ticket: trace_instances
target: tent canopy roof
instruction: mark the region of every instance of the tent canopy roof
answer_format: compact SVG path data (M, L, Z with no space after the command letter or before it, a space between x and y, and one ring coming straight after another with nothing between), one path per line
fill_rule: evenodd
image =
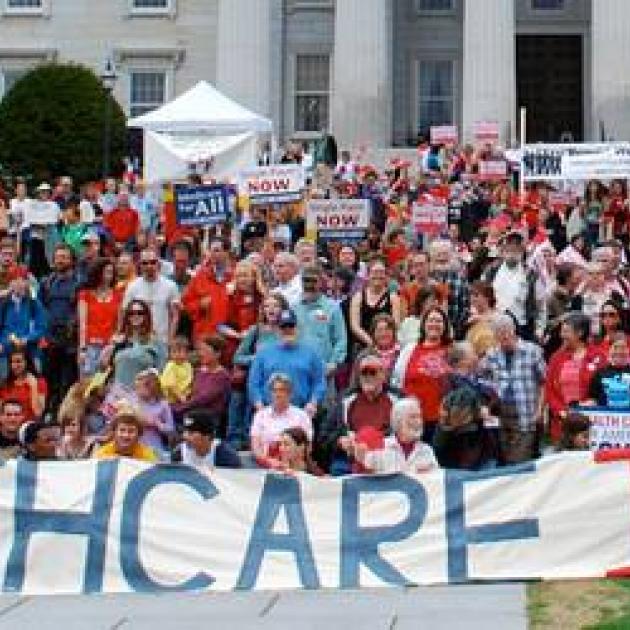
M198 131L215 132L222 135L235 134L251 131L259 133L271 133L272 129L271 121L247 109L224 95L207 82L201 81L188 91L158 109L128 121L128 126L159 132L193 132Z

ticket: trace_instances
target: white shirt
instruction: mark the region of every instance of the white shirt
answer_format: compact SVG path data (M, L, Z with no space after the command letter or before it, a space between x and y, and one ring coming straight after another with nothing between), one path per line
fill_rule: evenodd
M216 449L218 445L217 441L213 440L210 450L205 456L200 456L191 448L185 442L181 444L182 463L196 468L200 470L210 471L215 467L216 457Z
M415 443L413 450L407 459L396 435L385 437L382 449L368 452L365 458L365 467L376 473L408 473L412 474L426 472L438 468L438 464L432 449L428 444L419 440Z
M509 311L514 315L520 326L527 325L526 304L528 286L526 273L522 265L517 265L514 269L510 269L504 262L499 268L493 282L493 286L496 298L496 311L501 312Z
M33 199L27 198L21 200L17 198L13 198L10 202L9 219L9 229L10 233L15 234L21 229L24 224L24 218L28 213L29 206L33 203Z
M308 436L309 442L313 437L313 427L312 422L308 414L298 407L291 405L282 413L276 412L270 404L254 414L250 433L253 440L255 438L261 441L266 447L277 442L282 432L287 429L297 427L302 428Z
M297 273L287 284L279 284L272 292L280 293L287 301L292 308L301 301L303 292L302 285L301 276Z
M152 316L154 333L159 340L166 343L168 339L170 316L170 306L179 302L179 292L176 284L171 280L159 274L154 282L148 282L142 277L137 278L130 283L126 290L123 302L124 309L134 298L144 301L149 305Z

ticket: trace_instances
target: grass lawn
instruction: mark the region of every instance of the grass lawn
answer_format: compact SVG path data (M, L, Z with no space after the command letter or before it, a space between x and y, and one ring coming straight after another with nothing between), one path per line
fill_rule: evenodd
M544 582L528 585L528 613L531 630L630 630L630 580L585 580L584 581Z

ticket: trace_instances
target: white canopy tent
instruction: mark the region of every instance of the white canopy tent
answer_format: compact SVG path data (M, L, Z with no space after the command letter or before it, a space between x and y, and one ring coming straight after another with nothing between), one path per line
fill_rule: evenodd
M201 174L205 172L216 178L235 177L238 171L256 165L257 143L260 136L273 134L271 121L249 110L222 94L207 82L202 81L185 93L158 109L128 121L128 126L144 129L145 171L144 176L149 183L183 177L194 169Z

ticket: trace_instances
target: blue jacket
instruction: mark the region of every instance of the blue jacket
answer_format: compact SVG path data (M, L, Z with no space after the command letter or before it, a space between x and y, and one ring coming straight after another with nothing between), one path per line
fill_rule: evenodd
M248 378L248 396L251 404L262 403L266 405L270 403L270 393L268 385L269 378L275 373L284 373L291 378L293 386L291 403L301 408L310 402L322 403L327 390L324 363L313 349L301 342L294 345L286 345L281 342L276 342L266 346L258 352L251 365Z
M313 302L307 302L303 300L293 308L298 321L299 337L300 341L313 348L325 364L331 364L340 365L345 361L347 352L347 334L345 322L340 308L337 303L325 296L320 296Z
M7 298L0 300L0 341L5 355L13 348L9 338L12 334L21 339L26 339L29 345L34 345L47 334L47 314L40 301L34 298L26 297L18 301L9 295Z

